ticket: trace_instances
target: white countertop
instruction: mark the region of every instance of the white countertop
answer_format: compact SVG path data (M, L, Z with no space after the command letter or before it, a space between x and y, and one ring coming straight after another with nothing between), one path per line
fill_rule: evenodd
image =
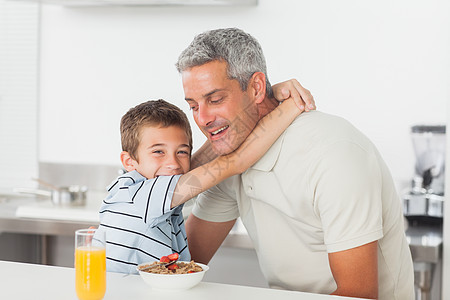
M37 202L24 205L18 206L16 212L16 216L20 218L32 218L39 219L56 220L71 221L90 222L94 225L99 223L99 213L98 213L100 205L82 206L60 206L54 205L50 200L43 202L39 203Z
M271 299L284 300L305 300L356 299L350 298L280 290L203 282L189 290L177 292L173 291L164 292L154 291L137 275L124 276L118 273L107 273L107 291L104 299L130 299L137 300L141 299L194 300L227 300L250 299L267 300ZM10 262L0 261L0 299L28 300L33 299L59 300L64 299L77 299L75 291L75 274L73 268L67 268Z
M98 212L103 196L88 197L87 202L85 206L67 206L53 205L50 199L18 194L0 194L0 232L35 234L42 235L49 235L72 236L74 235L75 230L92 226L97 226L99 222Z
M98 226L99 222L99 210L102 201L105 197L107 193L100 191L89 191L87 197L86 205L82 206L70 206L54 205L50 199L42 199L25 195L15 194L0 194L0 231L26 233L32 234L55 235L61 235L72 236L76 229L85 228L92 226ZM224 246L251 249L254 248L243 225L238 218L238 221L222 245ZM185 218L189 215L194 202L189 201L184 205L183 212Z

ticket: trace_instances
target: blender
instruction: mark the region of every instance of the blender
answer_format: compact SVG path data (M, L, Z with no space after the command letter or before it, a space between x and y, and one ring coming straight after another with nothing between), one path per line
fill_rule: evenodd
M409 225L406 234L412 256L414 268L414 278L416 289L416 299L425 300L431 300L440 299L440 287L442 283L442 234L445 176L445 165L446 125L416 125L411 128L411 136L416 160L415 162L414 175L411 181L411 185L403 194L403 211Z
M416 157L415 168L415 173L413 177L411 187L403 196L404 210L404 214L409 220L426 219L434 219L442 222L444 201L445 175L445 163L446 125L416 125L411 128L411 135L414 151Z

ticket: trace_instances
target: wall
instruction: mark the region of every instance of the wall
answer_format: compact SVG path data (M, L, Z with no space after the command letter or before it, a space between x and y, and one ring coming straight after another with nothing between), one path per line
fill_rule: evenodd
M148 99L162 97L180 106L189 114L183 95L180 78L174 67L178 55L188 44L195 34L211 28L236 26L244 29L258 38L265 51L271 81L275 83L294 77L311 90L321 110L346 117L371 138L382 152L399 186L408 184L413 172L414 155L409 135L409 126L419 123L446 123L445 102L449 97L446 85L449 79L450 27L449 4L446 0L418 1L396 0L366 1L260 0L258 6L242 7L142 7L70 8L48 5L42 5L40 93L40 161L118 164L120 148L118 126L120 118L128 108ZM198 148L205 139L194 125L194 146Z
M256 36L264 47L271 81L276 82L295 77L312 91L321 110L346 117L371 138L379 148L399 185L407 184L413 171L414 158L408 132L411 125L418 123L445 123L448 118L444 107L449 98L450 4L445 0L425 1L388 0L374 1L314 1L260 0L257 7L168 7L67 8L47 5L42 6L40 93L40 160L52 162L104 164L118 164L119 142L118 124L121 116L130 107L147 99L163 97L181 106L188 113L187 105L183 101L180 79L173 65L178 55L197 33L212 28L234 26L240 27ZM204 139L193 125L195 146L199 146ZM449 270L447 249L444 249L444 269ZM450 297L444 286L444 298ZM446 229L445 240L450 240ZM450 219L448 209L446 219Z
M188 113L188 106L184 103L180 77L173 66L178 55L197 33L213 28L234 26L242 28L257 37L265 50L270 79L273 83L294 77L313 92L320 110L346 117L371 138L380 150L400 187L408 184L413 172L414 156L409 135L409 126L420 123L446 123L450 118L446 105L449 100L450 60L450 2L445 0L384 0L376 1L344 0L337 1L293 0L259 0L259 5L250 7L143 7L71 8L43 5L41 13L41 37L39 155L40 161L97 164L118 164L120 149L118 127L120 118L128 108L148 99L162 97L180 106ZM450 269L448 249L444 249L444 283ZM194 124L194 143L197 148L204 140ZM450 298L450 292L444 284L444 299ZM446 210L446 220L450 219L450 210ZM446 229L444 240L450 240ZM447 178L447 190L450 184Z

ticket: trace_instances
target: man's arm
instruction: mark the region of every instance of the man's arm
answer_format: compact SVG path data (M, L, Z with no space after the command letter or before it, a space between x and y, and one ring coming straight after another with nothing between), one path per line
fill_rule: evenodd
M328 254L330 267L337 286L337 289L331 294L335 295L374 299L378 299L378 263L377 259L378 243L376 241L358 247L343 251Z
M197 262L208 264L211 259L226 237L233 226L236 220L233 220L225 222L211 222L200 219L191 214L186 221L186 231L188 238L188 244L192 259Z

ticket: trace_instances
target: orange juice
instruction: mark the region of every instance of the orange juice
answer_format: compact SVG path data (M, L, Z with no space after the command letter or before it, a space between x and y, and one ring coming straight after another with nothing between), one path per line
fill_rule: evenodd
M99 300L103 298L106 290L106 267L105 248L94 247L90 246L82 246L75 249L76 292L79 299L84 300Z

